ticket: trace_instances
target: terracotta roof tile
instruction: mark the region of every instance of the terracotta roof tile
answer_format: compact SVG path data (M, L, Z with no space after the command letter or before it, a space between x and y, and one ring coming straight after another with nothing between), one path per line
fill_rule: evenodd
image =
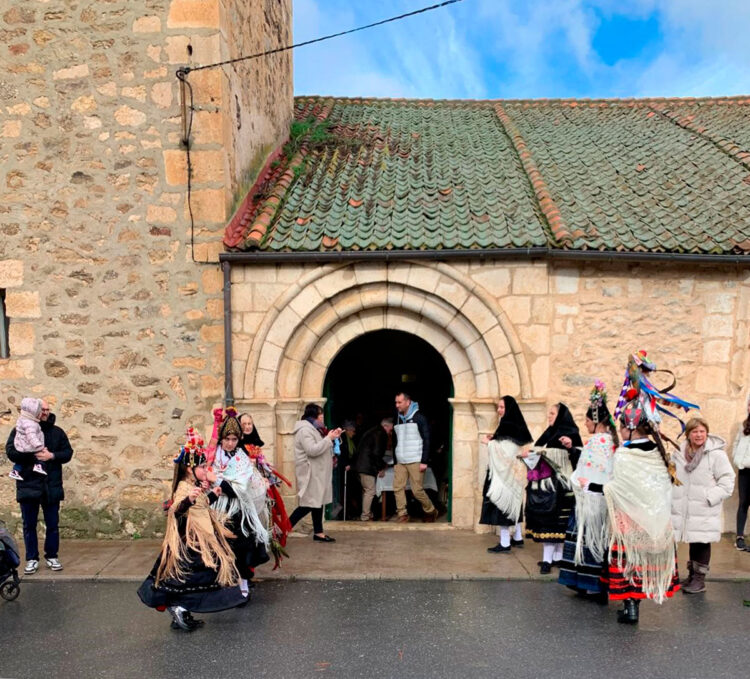
M684 252L746 252L750 234L750 97L709 99L456 101L301 98L296 99L296 120L318 120L320 135L312 131L291 159L277 151L227 227L224 242L228 248L268 250L525 248L544 245L555 248Z

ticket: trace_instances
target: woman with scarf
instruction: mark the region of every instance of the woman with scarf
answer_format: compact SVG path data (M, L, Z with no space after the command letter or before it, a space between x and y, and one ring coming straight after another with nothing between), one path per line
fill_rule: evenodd
M520 409L515 399L510 396L504 396L498 402L497 411L500 421L492 437L486 437L485 442L488 446L488 468L483 490L483 501L480 519L480 524L500 526L500 539L496 546L488 548L489 553L503 553L510 552L512 546L523 547L521 524L523 517L524 490L526 479L525 466L519 459L521 448L531 443L532 438ZM511 527L515 533L511 539Z
M167 507L168 518L161 552L151 572L138 590L138 595L144 604L158 610L168 610L172 618L172 628L191 631L204 623L192 617L192 612L214 612L228 609L246 602L239 587L239 578L232 551L227 541L232 535L225 526L222 517L209 507L221 496L221 489L215 488L207 492L215 477L207 468L203 440L189 427L186 441L175 461L171 497Z
M582 594L591 596L601 603L607 604L607 595L601 579L609 546L609 527L606 503L603 493L603 487L611 478L614 452L619 442L614 421L607 406L605 385L598 380L591 392L585 423L587 431L591 436L582 449L576 468L570 479L576 502L575 510L568 524L558 582Z
M568 408L564 403L557 403L550 407L548 414L549 425L534 445L534 451L521 454L527 464L526 519L526 534L536 542L541 542L543 546L543 558L539 564L542 575L550 573L552 566L558 564L562 557L565 535L574 504L574 499L569 480L582 446L582 442L578 429Z
M308 403L305 408L302 419L295 424L293 432L296 475L299 499L299 504L289 518L292 527L310 512L313 520L313 541L335 543L335 539L325 534L323 527L323 507L332 501L332 473L333 469L332 454L334 440L339 438L342 432L340 428L329 431L325 428L323 408L314 403Z
M242 429L240 444L253 462L260 475L267 480L267 506L271 516L270 529L270 546L274 561L274 571L279 567L284 557L288 556L285 550L287 538L291 528L283 499L279 490L282 483L291 488L292 484L272 465L267 461L262 449L264 442L261 438L255 425L252 416L247 413L243 413L239 416L238 420Z
M674 469L657 428L658 416L650 399L637 396L626 403L620 414L620 436L623 444L615 451L611 480L603 486L610 525L610 551L608 565L602 578L607 583L610 600L623 601L623 609L618 611L618 622L632 624L639 622L639 601L649 598L660 604L667 598L671 598L680 587L676 564L676 548L671 514L672 484L679 484Z
M233 408L228 408L218 432L218 442L213 459L213 468L217 475L217 485L223 490L215 505L216 510L226 515L227 525L235 536L230 542L235 555L237 568L240 574L242 593L247 596L255 567L270 560L267 551L270 537L267 527L269 518L266 501L268 482L257 469L247 452L239 445L242 429Z
M688 578L681 583L683 593L700 593L706 590L705 579L708 572L711 555L711 543L721 541L722 503L731 496L734 490L735 474L725 450L726 444L723 438L709 433L709 426L706 420L694 416L685 426L685 440L673 456L677 477L682 485L674 487L672 502L672 521L677 542L689 542Z

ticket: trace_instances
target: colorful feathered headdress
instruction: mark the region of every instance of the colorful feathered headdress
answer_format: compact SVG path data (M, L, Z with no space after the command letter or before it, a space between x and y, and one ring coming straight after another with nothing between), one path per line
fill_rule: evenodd
M206 453L203 440L193 427L188 427L186 431L186 439L178 454L173 461L176 464L184 464L185 466L193 468L206 463Z
M676 385L676 378L672 371L663 369L659 370L653 362L648 359L646 351L641 350L629 357L625 378L614 415L616 420L630 403L628 410L631 414L627 419L626 425L635 424L636 416L639 421L645 419L657 430L661 422L661 413L679 420L683 432L685 427L680 417L668 409L681 409L686 412L692 409L699 409L699 406L674 395L670 392ZM649 376L656 373L668 373L672 378L671 384L667 387L659 389L650 381Z
M589 397L589 407L586 414L595 424L602 422L614 428L614 421L607 405L607 393L605 384L600 380L596 380Z

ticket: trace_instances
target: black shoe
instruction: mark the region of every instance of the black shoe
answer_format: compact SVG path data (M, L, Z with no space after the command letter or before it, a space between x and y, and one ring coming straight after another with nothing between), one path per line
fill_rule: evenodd
M735 546L737 550L742 551L747 551L747 546L745 540L743 536L738 536L736 539Z
M552 564L551 564L547 562L542 562L540 568L540 574L547 574L551 573L552 568Z
M206 623L201 619L194 619L189 611L182 615L183 620L188 626L192 630L202 627ZM182 629L177 623L173 620L171 624L171 628L175 630Z
M551 564L554 567L558 567L564 562L561 560L553 560Z
M589 593L588 597L598 605L607 606L609 602L608 595L608 591L602 591L595 593Z
M189 613L186 609L181 606L170 606L166 609L172 617L172 625L173 629L181 629L185 631L192 631L195 627L191 627L185 619L185 615Z
M511 546L504 547L500 544L497 544L497 545L493 547L487 548L487 551L491 553L503 553L510 552L511 550Z
M332 543L337 541L336 540L328 535L324 535L323 537L313 534L313 540L315 541L326 542Z
M617 612L617 618L619 623L628 624L637 624L639 620L639 601L632 599L625 600L623 609Z
M511 545L512 547L521 548L524 546L524 541L523 539L519 540L511 539Z

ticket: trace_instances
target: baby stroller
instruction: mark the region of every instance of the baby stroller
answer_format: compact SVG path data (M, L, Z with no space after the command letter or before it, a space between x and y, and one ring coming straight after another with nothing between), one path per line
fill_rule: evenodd
M19 578L17 569L20 563L20 559L18 547L16 542L12 536L7 530L4 524L0 521L0 596L7 601L11 601L16 599L20 593Z

